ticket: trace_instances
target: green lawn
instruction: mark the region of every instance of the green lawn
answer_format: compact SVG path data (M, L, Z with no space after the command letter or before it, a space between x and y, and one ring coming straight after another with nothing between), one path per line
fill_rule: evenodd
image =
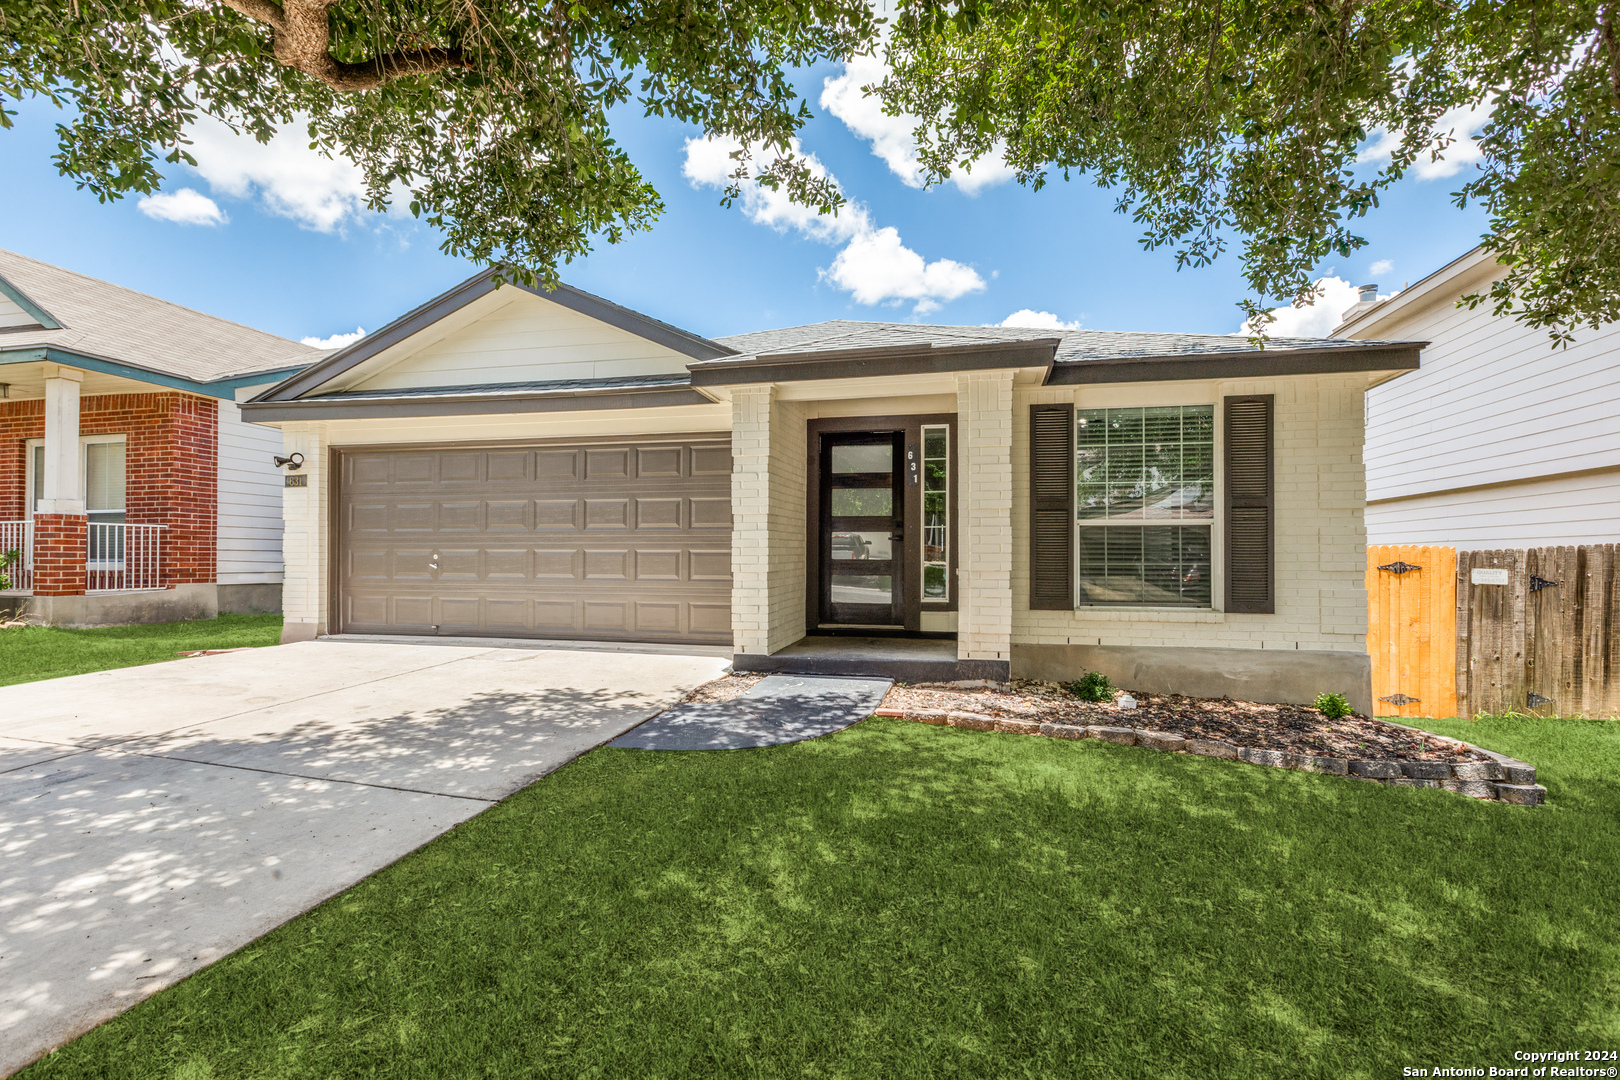
M264 646L278 644L283 617L272 615L223 615L211 620L84 629L29 627L0 630L0 686L176 659L181 651Z
M596 750L326 904L62 1049L23 1075L45 1077L816 1077L1397 1077L1409 1066L1510 1066L1513 1051L1620 1046L1620 724L1534 720L1434 725L1540 764L1552 803L1539 810L1140 749L871 720L835 736L777 749L705 753Z

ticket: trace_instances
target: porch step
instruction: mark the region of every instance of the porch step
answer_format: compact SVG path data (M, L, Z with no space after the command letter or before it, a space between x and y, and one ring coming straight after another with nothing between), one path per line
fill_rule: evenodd
M907 683L942 682L973 679L1004 681L1010 677L1008 661L958 659L956 640L812 635L770 655L736 653L733 659L734 671L785 674L884 677Z

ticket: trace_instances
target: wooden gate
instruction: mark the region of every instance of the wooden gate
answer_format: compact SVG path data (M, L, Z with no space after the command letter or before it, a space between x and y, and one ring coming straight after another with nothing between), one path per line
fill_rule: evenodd
M1366 580L1369 603L1367 648L1372 660L1373 695L1379 716L1451 716L1457 713L1456 581L1456 551L1449 547L1387 545L1369 547Z
M1620 583L1616 577L1616 544L1459 553L1457 565L1457 702L1460 715L1519 713L1597 717L1620 713L1620 638L1615 625L1620 616Z

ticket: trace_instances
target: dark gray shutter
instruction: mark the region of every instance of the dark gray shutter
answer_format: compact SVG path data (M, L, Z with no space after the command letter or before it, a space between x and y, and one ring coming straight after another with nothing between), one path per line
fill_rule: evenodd
M1274 439L1274 395L1225 397L1224 405L1227 573L1226 578L1226 610L1230 612L1272 614L1275 610L1274 553L1274 488L1273 475Z
M1073 404L1036 404L1031 406L1031 443L1030 608L1034 610L1073 609L1073 591L1073 541L1074 487Z

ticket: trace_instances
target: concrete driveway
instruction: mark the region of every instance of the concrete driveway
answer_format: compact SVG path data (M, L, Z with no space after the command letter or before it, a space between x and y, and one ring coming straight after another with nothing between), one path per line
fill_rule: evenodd
M390 863L591 747L612 739L726 669L725 658L668 652L317 641L0 688L0 1077Z

